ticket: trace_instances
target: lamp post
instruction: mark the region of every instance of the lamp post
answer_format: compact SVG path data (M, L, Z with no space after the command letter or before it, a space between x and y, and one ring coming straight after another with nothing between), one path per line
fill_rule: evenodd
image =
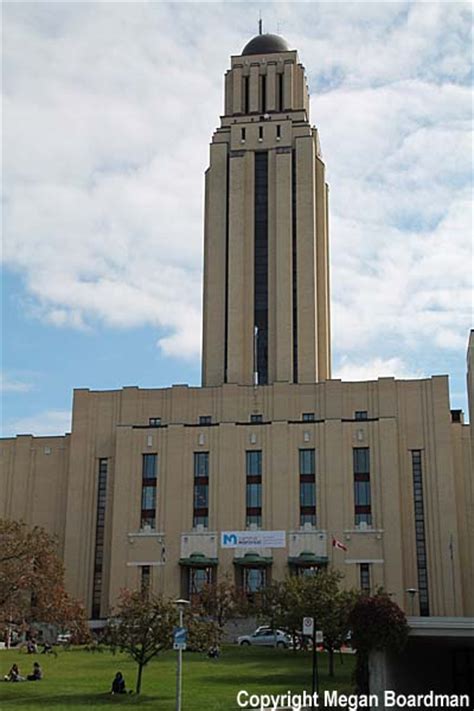
M178 648L176 684L176 711L181 711L182 691L182 648ZM179 627L183 628L183 617L184 609L191 603L187 600L183 599L178 599L174 601L179 611Z
M407 588L405 592L409 595L411 602L411 616L414 616L415 611L414 610L414 602L415 596L418 592L418 590L414 588Z

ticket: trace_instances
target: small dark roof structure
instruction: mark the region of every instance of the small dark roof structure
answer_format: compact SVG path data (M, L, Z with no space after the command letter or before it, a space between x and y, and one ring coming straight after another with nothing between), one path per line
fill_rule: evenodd
M247 43L242 52L242 56L248 55L265 54L284 52L289 51L289 47L285 39L277 35L271 34L259 34L253 38Z

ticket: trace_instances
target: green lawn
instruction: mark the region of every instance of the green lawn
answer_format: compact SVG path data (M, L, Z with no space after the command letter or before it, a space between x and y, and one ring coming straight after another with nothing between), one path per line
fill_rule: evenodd
M113 676L119 669L124 675L128 688L133 688L136 676L136 665L123 656L72 649L68 651L60 651L57 658L47 655L36 656L12 651L0 651L0 669L1 679L7 673L12 663L18 663L22 675L30 673L33 662L38 658L43 668L44 678L42 682L0 683L0 709L43 711L73 710L87 708L91 710L114 706L137 706L164 711L175 711L175 695L176 652L168 652L151 662L144 670L141 696L112 696L108 694ZM296 693L311 689L311 657L309 653L275 649L241 648L231 646L225 647L219 661L212 661L198 653L185 653L183 657L183 711L225 711L237 709L236 696L239 689L246 689L251 693L283 693L289 690ZM336 678L330 681L327 676L327 655L320 653L317 658L321 674L321 689L337 689L343 692L352 692L351 676L354 665L354 656L345 654L342 665L338 656L335 661Z

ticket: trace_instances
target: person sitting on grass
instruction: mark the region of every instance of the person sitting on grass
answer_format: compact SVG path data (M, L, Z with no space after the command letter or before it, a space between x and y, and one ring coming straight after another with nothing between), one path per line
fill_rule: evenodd
M20 671L17 664L13 664L7 675L5 675L4 680L6 681L17 682L22 681L25 679L20 675Z
M117 672L113 681L112 684L111 694L121 694L126 693L125 681L123 676L121 672Z
M33 665L33 670L32 674L28 675L27 678L28 681L37 681L42 680L42 676L43 676L41 667L39 663L35 662Z
M216 660L219 658L220 654L220 650L218 644L214 646L210 647L207 654L208 658Z

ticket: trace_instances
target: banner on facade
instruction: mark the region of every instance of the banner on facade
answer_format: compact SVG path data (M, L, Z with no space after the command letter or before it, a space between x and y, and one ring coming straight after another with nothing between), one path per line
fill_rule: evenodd
M223 531L221 534L221 548L238 548L242 547L249 548L286 548L286 531Z

